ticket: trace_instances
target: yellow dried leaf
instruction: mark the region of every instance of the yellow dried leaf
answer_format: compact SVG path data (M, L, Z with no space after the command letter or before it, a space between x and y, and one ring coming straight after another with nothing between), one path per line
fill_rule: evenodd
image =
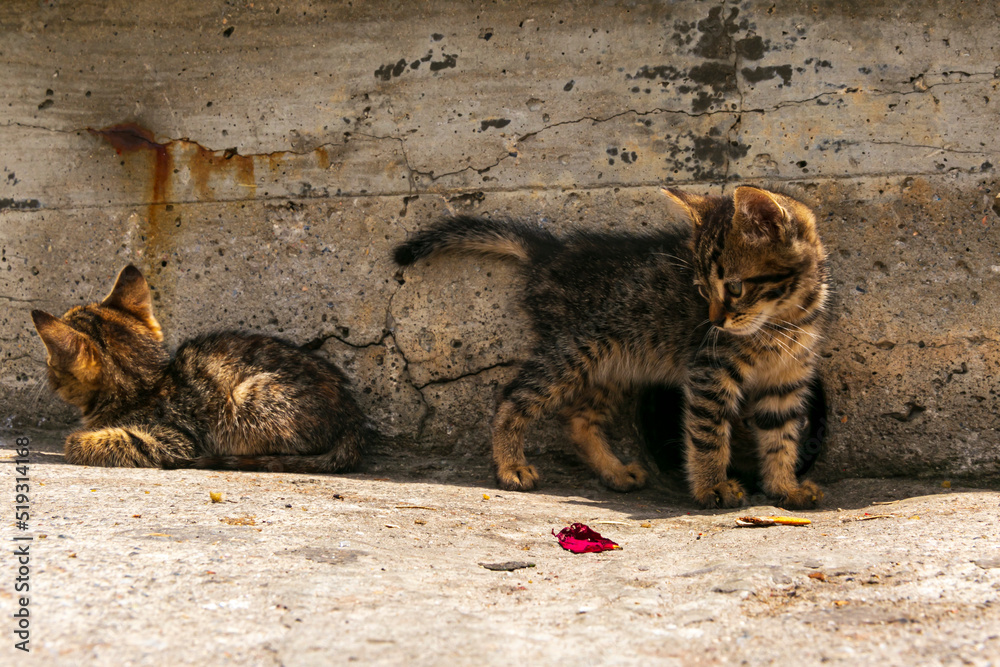
M767 518L777 524L782 525L811 525L811 520L803 518L780 516L772 516Z

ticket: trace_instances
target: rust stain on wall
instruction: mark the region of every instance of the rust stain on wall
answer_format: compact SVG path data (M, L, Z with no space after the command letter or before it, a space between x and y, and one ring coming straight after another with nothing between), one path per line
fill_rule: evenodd
M152 131L136 123L119 123L100 129L87 129L90 133L107 141L119 155L137 156L150 162L141 168L148 170L148 180L145 191L148 207L148 227L146 235L146 255L151 265L166 259L173 242L166 236L176 227L165 220L174 200L183 198L185 186L174 176L186 170L190 177L186 187L190 189L190 194L196 201L214 201L218 199L218 191L228 187L235 189L238 199L255 197L256 192L255 165L253 156L241 156L234 148L216 152L184 138L163 143L157 142Z
M151 131L135 123L122 123L113 125L98 130L87 128L90 133L106 140L119 155L137 155L142 156L151 161L151 171L147 188L148 206L148 227L146 236L147 248L146 254L151 263L160 254L161 248L162 215L165 211L165 205L171 196L171 174L174 160L171 151L171 142L166 144L158 143Z
M230 179L235 187L248 189L240 196L254 197L256 190L254 158L240 155L235 150L213 151L193 142L181 140L173 143L183 146L188 157L186 163L190 172L194 190L199 200L216 200L216 194L212 185L213 180L224 183Z
M317 162L319 169L326 170L331 166L331 159L328 150L324 146L320 146L315 149L317 157Z

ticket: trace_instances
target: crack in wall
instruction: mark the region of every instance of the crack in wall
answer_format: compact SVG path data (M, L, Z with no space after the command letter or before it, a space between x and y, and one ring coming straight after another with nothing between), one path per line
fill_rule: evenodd
M932 149L936 152L931 155L941 152L958 154L977 155L995 155L997 151L985 150L964 150L949 148L945 146L939 146L927 144L911 144L903 142L893 141L870 140L863 143L879 145L889 145L913 148L919 148Z
M738 134L744 111L744 95L740 85L740 56L734 34L730 32L728 38L730 48L733 54L733 77L735 90L738 98L736 118L727 131L727 141L730 146L738 145ZM732 158L728 151L723 153L725 160L723 171L723 183L730 181Z
M416 431L412 438L414 442L418 442L422 440L425 431L428 423L434 411L423 391L423 386L418 386L413 380L409 371L411 363L402 347L399 345L397 340L392 332L387 332L387 336L392 340L392 344L395 349L403 360L404 364L401 374L401 380L406 382L409 386L415 390L423 409L422 410L417 424Z
M181 199L164 201L163 205L211 205L237 203L301 202L305 203L349 199L368 199L397 198L410 195L410 190L379 193L343 191L340 195L295 196L290 195L224 199ZM877 171L855 174L830 174L819 176L769 176L766 181L777 184L844 182L908 177L935 178L955 171L968 172L964 169L955 167L946 171L934 170L920 171L902 170ZM658 179L626 181L609 183L576 185L569 187L563 184L504 187L477 187L476 191L492 194L527 192L574 191L579 192L652 188L660 188L664 180ZM80 211L114 209L148 206L149 201L124 201L119 203L96 204L73 204L44 207L30 211L19 211L20 214L33 214L46 211ZM421 195L443 197L454 194L467 193L469 188L456 188L437 192L424 191ZM671 181L671 185L696 185L716 182L694 178Z
M502 361L471 371L466 372L456 376L439 378L432 380L420 385L413 385L419 392L428 387L447 384L479 375L494 369L518 366L519 362L505 361Z

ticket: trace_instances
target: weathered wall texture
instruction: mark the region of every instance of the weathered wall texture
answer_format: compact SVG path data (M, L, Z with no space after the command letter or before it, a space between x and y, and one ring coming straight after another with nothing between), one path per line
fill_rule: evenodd
M524 321L514 304L519 282L511 266L496 261L445 258L398 273L388 258L391 245L442 213L466 211L540 218L556 230L580 227L639 229L667 223L657 186L668 181L698 191L718 191L736 182L790 182L815 203L831 255L839 317L823 370L834 416L821 476L901 474L989 475L999 472L997 378L1000 368L1000 221L991 208L1000 180L1000 16L995 2L583 2L420 3L398 2L23 2L0 4L0 383L0 428L67 427L74 417L42 387L44 356L28 317L34 307L55 312L103 296L121 265L134 261L155 286L157 311L172 346L196 332L222 327L257 329L321 347L356 379L363 401L389 434L407 437L396 446L422 452L431 468L484 463L494 395L525 351ZM534 452L560 452L564 447L549 423L533 441Z

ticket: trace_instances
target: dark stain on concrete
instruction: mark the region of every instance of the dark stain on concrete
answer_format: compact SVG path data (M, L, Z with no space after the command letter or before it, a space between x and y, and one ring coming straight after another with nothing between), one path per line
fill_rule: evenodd
M772 79L779 75L782 79L784 85L789 85L793 74L791 65L787 65L759 67L752 68L743 68L740 72L745 79L750 83L757 83L761 81Z
M669 81L673 81L678 79L682 76L682 72L673 66L667 65L659 66L643 66L633 75L626 75L627 80L642 78L653 80L657 79Z
M723 15L724 7L713 7L709 12L708 17L697 22L696 27L702 34L693 50L694 54L708 59L725 60L731 59L734 47L732 37L738 31L750 28L748 20L744 19L737 23L739 12L738 8L730 8L727 16Z
M457 54L444 54L444 60L440 61L430 61L430 67L431 71L438 71L449 68L455 68L457 65Z
M709 111L714 106L718 106L725 102L725 97L720 95L712 95L704 91L699 91L697 95L692 101L692 110L697 113Z
M667 135L663 137L664 143L671 147L665 161L669 169L686 179L690 178L696 180L718 180L734 176L726 171L729 162L746 156L752 146L736 141L728 141L724 139L722 130L718 127L711 129L707 136L700 136L687 132L677 136ZM670 181L675 180L674 176L666 175L665 180Z
M510 124L511 121L508 119L493 119L489 120L485 120L481 121L481 131L485 131L491 128L502 128Z
M41 208L40 202L36 199L29 199L17 200L10 198L0 198L0 210L13 210L17 211L32 210Z
M760 60L764 55L767 50L767 46L764 41L760 36L752 36L737 41L735 44L736 53L743 58L750 60Z
M374 73L375 77L382 81L388 81L405 73L408 68L412 70L417 70L423 62L429 62L430 70L433 72L456 67L458 55L442 53L443 60L437 61L432 60L433 54L429 51L428 54L420 58L410 62L405 58L401 58L394 63L390 63L380 66Z
M485 200L485 194L481 191L474 192L453 196L447 199L448 203L450 203L465 206L474 206Z
M563 90L567 92L571 91L575 84L575 80L570 80L563 88Z
M806 65L812 64L814 67L814 71L818 73L819 70L823 68L832 68L832 63L828 60L822 60L818 58L809 58L803 63Z
M736 90L736 72L733 66L725 63L707 62L691 68L686 76L696 83L708 86L716 93L732 91Z
M407 65L406 59L402 58L395 63L389 63L378 68L375 72L375 77L383 81L389 81L391 78L400 76L404 72Z
M843 140L840 139L836 140L823 139L815 145L818 150L822 152L831 150L835 153L838 153L850 146L856 145L857 141Z

